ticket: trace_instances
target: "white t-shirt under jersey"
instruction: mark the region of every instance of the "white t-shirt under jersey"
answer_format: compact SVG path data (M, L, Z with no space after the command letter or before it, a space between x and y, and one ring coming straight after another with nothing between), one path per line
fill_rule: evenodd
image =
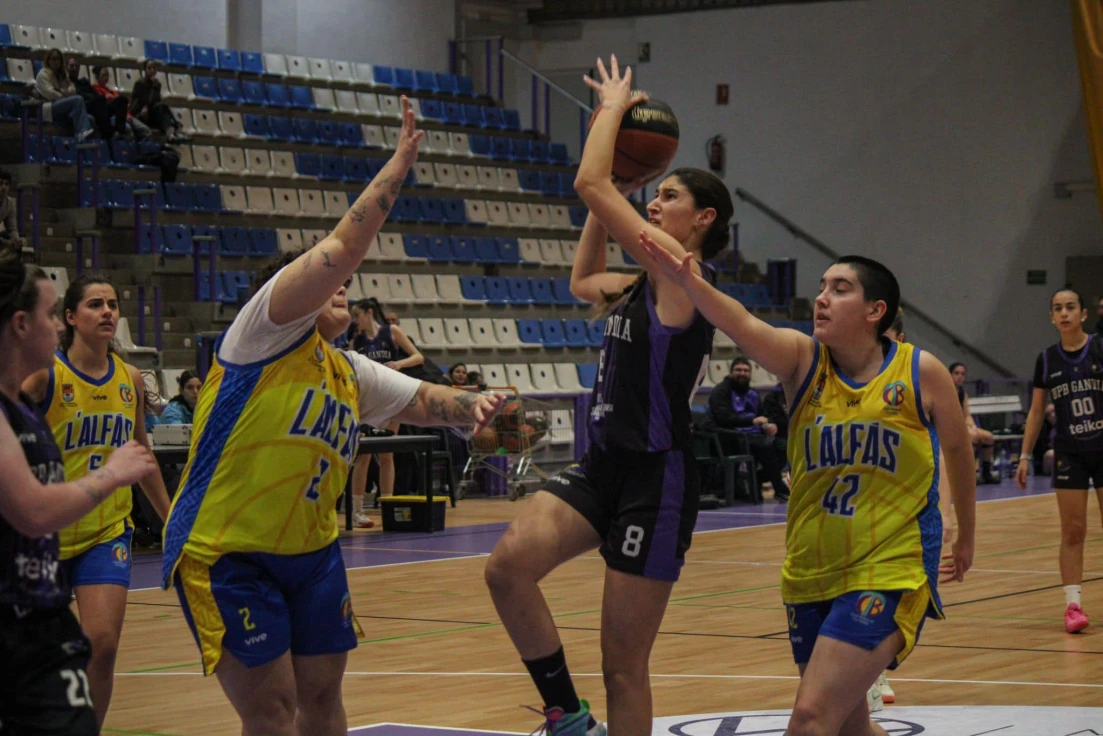
M283 325L276 325L270 320L269 309L272 292L281 272L272 277L241 310L222 339L218 354L219 359L240 365L246 365L268 359L293 345L312 329L323 306L307 315ZM376 426L385 426L388 421L410 403L422 382L370 360L364 356L352 351L342 351L349 361L357 377L359 386L359 422Z

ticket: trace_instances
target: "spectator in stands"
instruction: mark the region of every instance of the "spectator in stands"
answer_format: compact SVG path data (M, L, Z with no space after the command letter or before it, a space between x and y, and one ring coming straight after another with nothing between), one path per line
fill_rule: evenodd
M467 386L469 375L467 369L466 364L462 363L456 363L450 367L447 374L453 386Z
M787 401L780 382L772 391L762 391L760 411L767 419L769 423L777 427L776 438L787 446L788 427L789 423Z
M955 362L950 365L950 372L956 387L958 398L963 410L969 436L975 448L979 447L981 456L981 484L999 484L999 476L993 475L992 468L994 452L994 436L990 431L978 427L969 407L969 401L964 389L967 376L967 368L963 363Z
M80 62L74 57L69 57L66 62L66 71L69 79L73 81L77 92L84 101L87 112L94 121L101 139L123 138L127 132L127 124L128 109L125 99L117 97L112 101L98 94L90 79L80 76Z
M105 66L93 66L92 73L96 81L91 86L96 95L104 100L105 109L112 111L118 116L120 108L125 117L123 131L125 136L140 141L148 139L151 135L150 128L131 114L129 108L129 98L109 86L110 78L110 69Z
M196 371L186 370L178 378L179 393L169 401L161 415L159 424L192 424L194 410L202 383Z
M708 414L714 426L721 429L732 430L745 434L750 452L763 468L764 475L773 485L776 500L783 503L789 499L789 488L782 475L787 463L785 438L779 436L779 427L760 411L761 397L750 385L752 370L750 361L742 357L738 357L732 361L729 377L715 386L709 395ZM738 455L738 444L735 438L720 436L725 453Z
M78 142L86 139L94 130L88 115L84 100L77 92L74 82L69 77L65 68L61 51L55 48L47 52L43 67L36 77L34 85L34 94L45 102L44 109L44 119L55 122L59 119L67 119Z
M476 388L480 391L486 391L488 386L480 372L474 371L468 373L467 380L467 385Z
M10 196L12 181L11 173L0 169L0 247L21 249L25 243L24 239L20 237L18 229L17 206L14 197Z
M1103 297L1100 297L1097 304L1097 314L1096 333L1102 335L1103 335Z
M185 142L190 139L182 135L181 126L169 107L161 101L161 83L157 76L157 60L147 59L143 64L144 75L136 81L132 90L130 102L130 113L150 128L159 130L168 137L170 142Z

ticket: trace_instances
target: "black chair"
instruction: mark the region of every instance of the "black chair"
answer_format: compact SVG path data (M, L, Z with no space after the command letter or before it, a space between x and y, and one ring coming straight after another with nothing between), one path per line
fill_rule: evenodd
M733 506L735 498L735 477L741 464L746 468L748 495L755 504L763 503L761 489L757 481L756 462L749 450L748 440L741 432L720 429L701 423L696 423L693 428L694 442L694 456L700 467L711 469L717 468L723 473L725 505ZM721 440L721 435L734 439L739 449L737 454L725 454Z

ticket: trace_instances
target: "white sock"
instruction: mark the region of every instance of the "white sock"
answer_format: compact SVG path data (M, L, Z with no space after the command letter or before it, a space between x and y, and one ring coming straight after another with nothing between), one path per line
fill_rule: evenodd
M353 514L354 518L359 516L362 514L364 501L364 495L353 495Z
M1067 585L1063 587L1066 600L1066 606L1074 603L1080 606L1081 602L1081 585Z

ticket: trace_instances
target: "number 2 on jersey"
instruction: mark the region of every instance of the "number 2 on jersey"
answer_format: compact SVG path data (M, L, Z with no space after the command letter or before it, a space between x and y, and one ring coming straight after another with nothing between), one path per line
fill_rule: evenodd
M825 494L821 506L831 515L837 515L849 518L855 515L854 497L858 494L861 474L851 474L836 479Z
M306 492L306 497L312 501L317 501L320 496L320 487L322 480L330 467L331 463L324 458L319 458L318 472L314 475Z

